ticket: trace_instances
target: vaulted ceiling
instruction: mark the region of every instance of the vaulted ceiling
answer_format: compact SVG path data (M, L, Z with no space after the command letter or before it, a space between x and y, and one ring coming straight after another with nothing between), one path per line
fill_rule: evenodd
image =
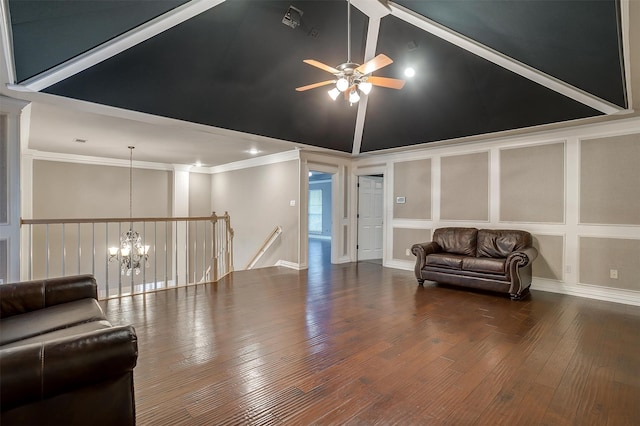
M333 78L330 74L301 62L309 57L335 67L347 60L347 6L344 0L305 1L209 0L178 1L166 0L66 0L8 0L13 47L15 89L28 90L352 154L364 153L618 113L629 108L620 0L536 0L398 1L352 0L351 59L360 64L383 52L395 62L373 73L377 76L406 79L402 91L376 87L353 106L341 97L333 102L327 95L327 87L296 93L296 87ZM293 28L282 23L284 16L291 5L302 11L300 26ZM403 70L411 66L417 71L414 78L404 77Z

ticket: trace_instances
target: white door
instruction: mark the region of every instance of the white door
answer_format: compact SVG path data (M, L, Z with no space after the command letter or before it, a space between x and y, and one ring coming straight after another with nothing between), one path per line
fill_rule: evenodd
M369 176L359 176L358 201L358 260L378 259L382 259L383 253L383 177Z

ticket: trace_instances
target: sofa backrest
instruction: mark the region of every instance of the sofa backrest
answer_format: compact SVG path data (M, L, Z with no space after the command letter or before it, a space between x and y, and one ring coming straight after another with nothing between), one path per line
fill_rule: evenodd
M500 230L480 229L477 234L477 257L506 258L510 253L528 248L532 245L532 238L530 233L526 231L516 230Z
M469 256L476 256L477 232L479 231L475 228L465 228L452 227L448 228L439 228L434 231L433 239L445 252L459 254Z

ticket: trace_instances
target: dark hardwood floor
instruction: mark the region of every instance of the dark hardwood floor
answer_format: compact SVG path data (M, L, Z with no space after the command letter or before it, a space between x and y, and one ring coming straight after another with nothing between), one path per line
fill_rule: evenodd
M113 323L135 325L139 340L139 360L134 374L138 425L324 424L577 425L640 425L640 307L635 307L535 291L524 301L514 302L507 297L433 285L417 286L412 272L387 269L372 263L321 266L303 272L275 267L235 273L219 282L101 302Z

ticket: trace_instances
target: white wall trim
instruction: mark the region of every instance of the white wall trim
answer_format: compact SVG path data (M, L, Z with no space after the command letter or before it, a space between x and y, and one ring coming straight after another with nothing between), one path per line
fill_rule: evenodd
M618 289L607 287L602 287L591 285L566 283L534 277L531 287L532 290L536 290L563 294L600 300L636 306L640 306L640 292L635 291Z
M278 260L275 265L276 266L280 266L296 270L302 270L307 269L307 266L296 263L283 260Z
M192 0L123 34L96 47L32 78L27 80L18 86L12 85L9 89L16 90L39 91L112 57L169 29L185 21L222 3L225 0Z
M616 114L627 110L591 94L530 66L516 60L476 41L435 22L411 10L391 2L390 4L393 15L415 26L499 66L572 99L606 114Z
M129 168L130 165L129 160L90 156L42 151L28 149L23 151L23 155L28 155L34 160L54 161L92 165L120 167L124 167ZM133 160L133 168L144 169L160 170L167 171L172 171L176 168L173 164L169 164L139 161Z
M300 159L300 150L296 149L295 150L285 151L285 152L273 154L235 162L209 168L209 173L214 174L261 166Z

